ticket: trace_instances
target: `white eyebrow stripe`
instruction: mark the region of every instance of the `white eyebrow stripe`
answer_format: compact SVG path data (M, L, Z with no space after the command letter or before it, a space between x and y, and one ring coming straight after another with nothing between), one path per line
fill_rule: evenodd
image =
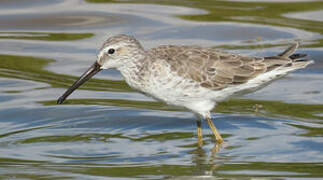
M127 45L127 43L117 43L119 44L114 44L106 47L100 51L98 55L98 59L101 59L104 55L104 54L108 52L109 49L113 48L114 49L119 49L117 48L122 47Z

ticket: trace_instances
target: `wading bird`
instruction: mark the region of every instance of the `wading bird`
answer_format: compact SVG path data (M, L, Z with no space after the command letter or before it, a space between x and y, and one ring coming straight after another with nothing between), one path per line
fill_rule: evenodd
M270 82L286 74L291 71L305 67L313 62L303 58L306 54L294 54L299 44L295 43L283 52L275 56L265 57L251 57L224 52L213 48L205 48L194 46L183 46L165 45L146 50L141 45L134 37L126 35L117 35L107 39L102 46L95 62L56 102L60 104L77 88L101 70L114 68L120 72L129 86L136 90L163 102L188 109L198 116L197 123L198 145L202 146L202 140L201 119L206 119L218 143L222 143L223 139L212 122L210 112L218 102L222 101L234 95L253 91L265 86Z

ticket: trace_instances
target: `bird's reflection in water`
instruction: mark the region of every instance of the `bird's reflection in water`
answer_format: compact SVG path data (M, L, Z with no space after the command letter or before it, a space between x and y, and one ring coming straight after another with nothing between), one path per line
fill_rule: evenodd
M217 161L219 158L219 160L222 159L217 157L217 153L222 149L222 144L216 143L215 144L211 149L208 149L206 150L198 146L197 148L192 151L192 164L195 164L196 168L195 169L192 173L193 176L212 176L215 174L216 170L222 163L222 161Z

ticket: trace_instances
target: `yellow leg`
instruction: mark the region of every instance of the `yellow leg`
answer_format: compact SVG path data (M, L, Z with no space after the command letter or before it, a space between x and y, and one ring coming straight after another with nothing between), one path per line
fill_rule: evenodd
M202 147L203 143L202 136L201 121L202 120L197 120L197 127L198 141L198 146L201 147Z
M223 139L220 134L217 130L210 117L206 117L207 123L208 121L209 126L211 129L215 137L217 142L220 143L224 142L223 141Z

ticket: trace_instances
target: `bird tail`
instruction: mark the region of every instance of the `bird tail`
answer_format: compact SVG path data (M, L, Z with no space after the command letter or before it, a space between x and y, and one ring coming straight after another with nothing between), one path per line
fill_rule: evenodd
M280 68L286 70L288 73L288 71L292 71L298 69L304 68L310 64L314 63L314 61L312 60L307 59L307 54L295 53L295 52L299 46L299 45L298 41L297 43L293 44L283 52L277 55L278 56L265 57L265 62L266 62L271 65L269 65L268 70L272 70L278 68ZM273 65L275 66L270 66Z

